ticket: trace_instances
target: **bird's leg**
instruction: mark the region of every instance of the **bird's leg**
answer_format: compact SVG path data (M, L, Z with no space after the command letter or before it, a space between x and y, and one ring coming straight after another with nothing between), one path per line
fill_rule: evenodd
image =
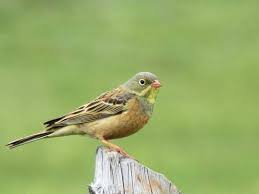
M123 155L127 157L135 160L136 159L128 154L128 153L118 146L108 141L109 140L102 139L101 142L105 145L111 149L112 149Z

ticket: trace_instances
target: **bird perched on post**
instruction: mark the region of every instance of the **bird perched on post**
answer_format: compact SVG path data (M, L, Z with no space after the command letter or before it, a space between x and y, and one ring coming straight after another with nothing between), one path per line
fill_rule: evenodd
M102 94L92 101L80 107L74 111L60 117L51 120L44 123L45 126L45 130L35 134L13 141L6 145L10 148L14 148L21 145L41 139L55 137L71 135L86 135L98 139L109 148L114 149L126 156L129 156L123 149L109 141L109 140L128 136L136 132L146 124L152 115L154 103L155 103L158 92L161 85L157 76L149 72L142 72L138 73L126 82L117 88Z

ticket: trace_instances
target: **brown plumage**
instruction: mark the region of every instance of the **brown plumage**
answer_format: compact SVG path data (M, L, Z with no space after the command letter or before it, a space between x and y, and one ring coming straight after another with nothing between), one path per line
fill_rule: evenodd
M160 83L155 75L150 73L144 72L136 75L126 83L115 89L102 94L94 100L80 107L74 111L60 117L48 121L44 123L46 129L39 133L13 141L6 145L10 148L14 148L21 145L34 141L45 138L55 137L78 134L79 135L87 135L100 140L108 146L128 156L127 153L117 146L107 141L111 139L120 138L128 136L136 132L144 126L148 121L152 113L153 107Z

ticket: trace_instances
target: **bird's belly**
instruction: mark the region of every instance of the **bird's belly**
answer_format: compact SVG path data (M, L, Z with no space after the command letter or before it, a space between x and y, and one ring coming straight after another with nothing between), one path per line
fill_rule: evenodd
M113 139L125 137L130 135L136 132L144 126L148 121L149 117L143 114L137 113L139 112L132 111L128 112L128 111L118 115L114 116L90 123L85 126L85 133L91 136L96 138Z

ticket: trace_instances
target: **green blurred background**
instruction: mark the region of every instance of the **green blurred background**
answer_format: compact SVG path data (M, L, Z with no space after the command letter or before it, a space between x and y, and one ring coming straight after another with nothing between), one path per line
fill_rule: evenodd
M259 159L258 150L259 80L259 22L258 1L223 0L195 1L89 1L85 0L71 1L66 0L60 1L5 0L0 2L0 107L1 129L0 192L7 194L54 194L58 193L69 194L85 194L89 183L93 180L95 149L100 143L89 138L79 137L56 138L38 142L10 151L3 146L8 141L43 129L42 122L70 111L107 90L117 86L139 71L152 71L160 77L163 87L158 97L153 117L145 128L133 136L115 141L147 166L164 174L176 184L183 193L198 194L206 193L213 194L239 194L244 193L255 194L259 192Z

